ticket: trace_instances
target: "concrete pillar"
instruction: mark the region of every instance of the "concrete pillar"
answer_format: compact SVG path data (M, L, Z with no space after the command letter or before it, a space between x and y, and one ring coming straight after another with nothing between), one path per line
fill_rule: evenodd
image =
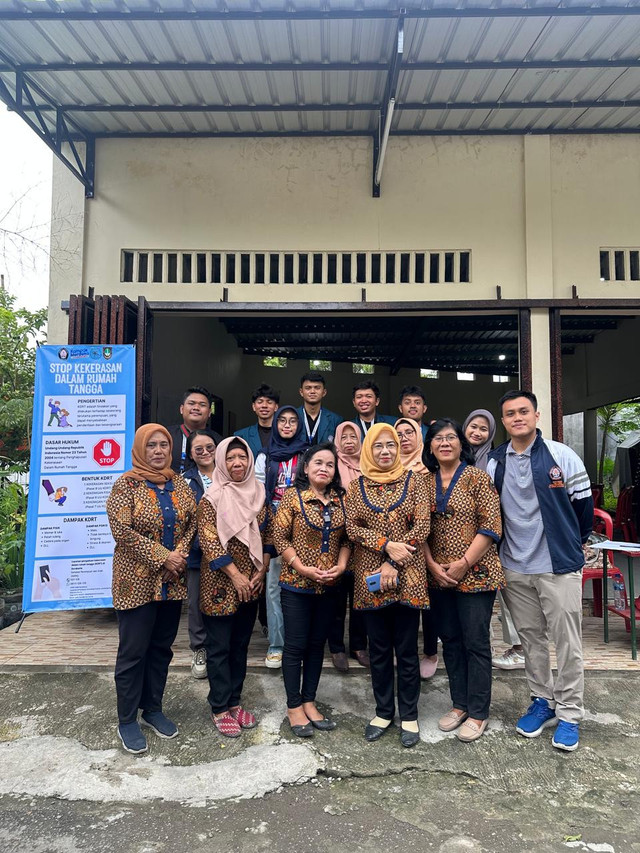
M551 177L550 136L524 136L525 232L526 260L526 296L531 299L548 299L553 292L553 252L551 202ZM532 308L531 313L531 337L532 389L537 397L541 416L539 425L545 437L552 438L551 373L549 314L548 308Z
M532 308L531 313L532 384L533 393L537 396L540 415L539 426L545 438L552 438L551 369L549 325L549 314L547 308Z
M584 461L587 472L592 482L597 482L598 442L598 430L597 409L587 409L584 413Z
M83 293L83 261L85 218L85 204L84 187L81 183L58 158L53 158L53 166L51 227L48 328L48 344L63 344L67 342L68 324L68 316L60 307L61 297L66 300L71 295L79 295Z
M526 286L528 298L549 298L553 291L553 239L552 226L550 136L545 135L524 137L525 231L526 259Z

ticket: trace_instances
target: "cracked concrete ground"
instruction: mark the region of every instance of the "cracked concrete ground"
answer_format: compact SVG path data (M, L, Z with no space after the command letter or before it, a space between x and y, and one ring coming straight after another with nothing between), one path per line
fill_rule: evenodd
M249 673L245 691L246 705L257 711L261 725L235 741L221 738L207 718L206 685L172 670L165 698L165 710L180 726L180 737L168 742L149 734L150 753L138 758L126 754L118 747L115 732L113 680L109 672L0 674L0 852L5 853L112 853L160 853L216 851L354 851L431 850L443 853L519 853L578 850L596 853L639 853L640 673L587 673L587 717L581 728L581 748L571 755L552 749L550 730L530 741L515 735L512 724L528 703L526 684L521 672L496 674L490 728L482 740L468 746L437 730L436 721L449 706L447 680L442 674L423 686L420 707L421 742L413 751L401 748L397 728L373 745L362 739L363 725L372 714L371 688L364 670L343 676L332 671L323 673L318 704L340 724L333 733L318 733L310 743L293 737L285 721L283 688L279 672Z

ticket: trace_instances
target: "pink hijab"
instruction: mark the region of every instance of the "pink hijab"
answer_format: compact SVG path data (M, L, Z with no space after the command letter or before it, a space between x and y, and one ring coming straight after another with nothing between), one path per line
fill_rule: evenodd
M215 468L213 472L211 484L204 493L203 497L209 501L216 510L216 527L221 544L226 548L230 540L234 537L247 546L252 560L257 569L263 568L263 546L258 521L258 515L265 502L265 493L264 486L256 480L254 470L254 457L246 441L238 437L230 437L220 442L215 451ZM227 471L226 458L229 446L232 443L241 443L247 454L249 463L245 477L241 482L234 482Z
M338 469L343 487L347 488L350 482L357 478L361 475L360 462L360 457L362 444L359 427L351 421L344 421L337 427L334 440L338 457ZM347 454L341 450L341 440L343 432L348 428L352 429L356 437L357 446L355 452L351 454Z

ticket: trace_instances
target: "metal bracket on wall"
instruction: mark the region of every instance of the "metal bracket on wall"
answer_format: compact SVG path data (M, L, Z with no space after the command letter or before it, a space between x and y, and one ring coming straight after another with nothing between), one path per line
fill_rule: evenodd
M11 64L5 55L0 52L0 59L7 64L9 71L3 72L12 74L14 95L4 82L0 79L0 99L5 102L9 109L17 113L79 180L85 188L85 198L94 198L95 160L95 138L82 130L72 117L54 103L38 84L28 78L25 73ZM85 144L84 158L78 148L77 141Z

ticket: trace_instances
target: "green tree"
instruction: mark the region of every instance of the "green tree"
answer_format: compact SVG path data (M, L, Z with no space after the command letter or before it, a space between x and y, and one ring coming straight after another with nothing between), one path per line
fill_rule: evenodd
M31 427L35 373L36 345L45 339L46 308L33 312L15 307L16 299L0 286L0 470L28 470L31 439Z
M605 467L607 437L612 436L621 441L631 432L640 428L640 401L624 401L619 403L614 403L598 408L598 422L602 433L598 471L598 482L603 483Z

